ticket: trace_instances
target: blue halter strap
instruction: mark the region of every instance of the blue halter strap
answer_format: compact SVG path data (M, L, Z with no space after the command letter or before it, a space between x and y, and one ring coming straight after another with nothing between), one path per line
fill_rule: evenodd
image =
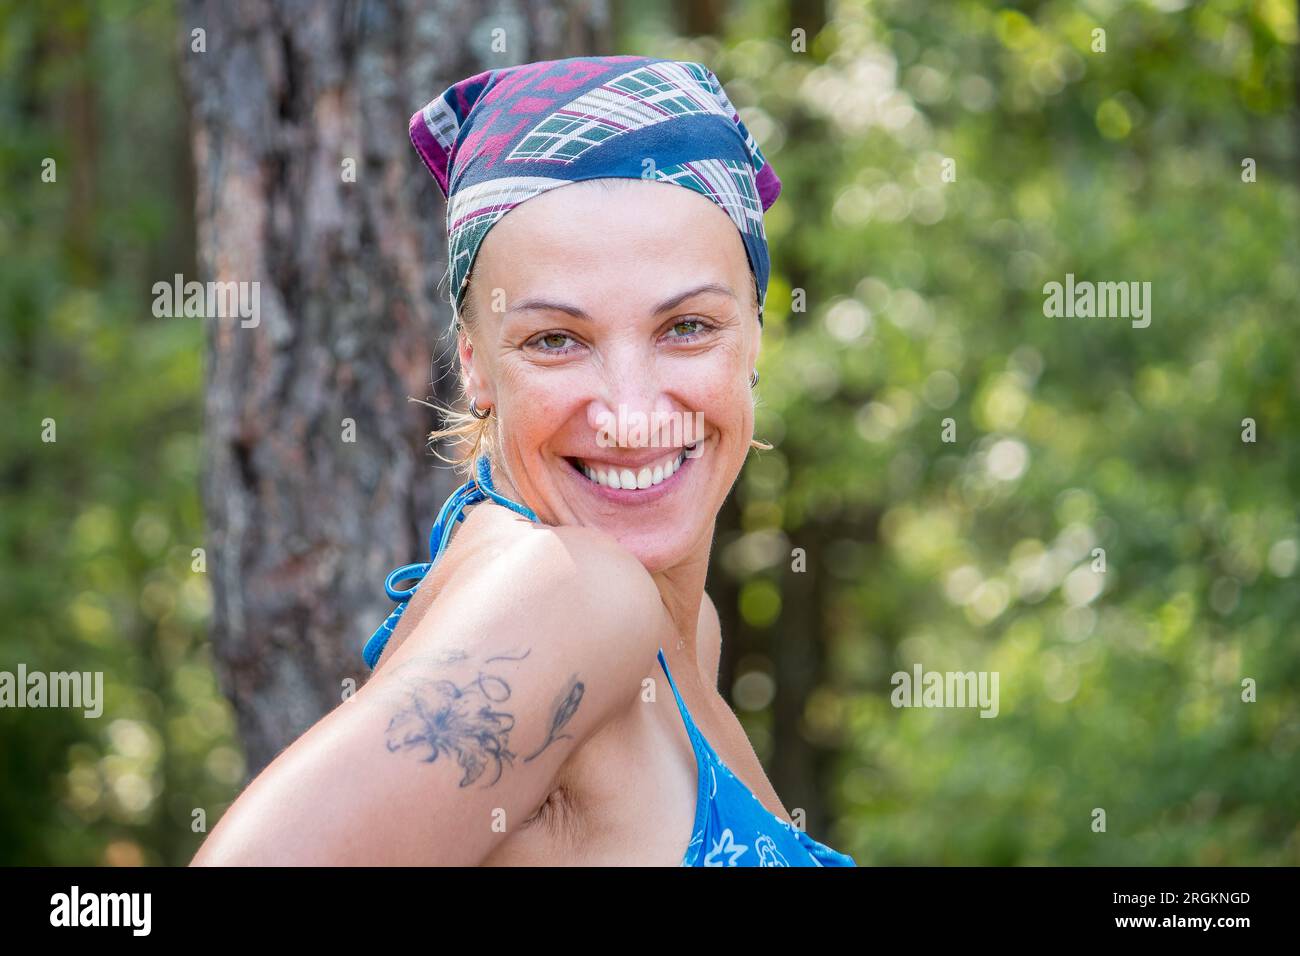
M445 502L431 531L429 540L430 562L409 564L396 568L385 579L384 585L387 595L398 603L388 617L367 641L362 652L367 667L373 670L404 611L419 585L447 546L456 523L465 519L464 508L489 499L535 522L540 521L532 510L498 493L492 483L490 462L484 454L477 459L477 476L461 486ZM398 583L415 580L408 590L398 589Z

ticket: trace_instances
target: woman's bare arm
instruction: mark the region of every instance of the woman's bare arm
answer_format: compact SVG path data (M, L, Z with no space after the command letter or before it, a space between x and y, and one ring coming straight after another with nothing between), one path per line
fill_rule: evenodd
M634 703L668 621L655 584L640 563L605 533L583 528L554 528L531 533L497 557L458 572L405 642L362 688L285 749L239 796L204 843L191 865L475 865L484 860L544 803L564 762L600 727Z

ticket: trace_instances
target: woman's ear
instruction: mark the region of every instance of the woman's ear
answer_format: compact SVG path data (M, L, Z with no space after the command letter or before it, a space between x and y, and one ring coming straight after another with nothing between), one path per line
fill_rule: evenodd
M457 330L457 352L459 362L467 381L472 367L473 359L473 344L462 323Z
M484 409L491 407L496 401L487 372L476 360L476 353L472 337L463 326L457 332L457 351L463 377L468 395L476 401L477 407Z
M473 340L463 325L456 332L456 355L460 360L460 375L465 387L465 393L477 403L478 407L483 408L489 403L482 387L480 371L477 366Z

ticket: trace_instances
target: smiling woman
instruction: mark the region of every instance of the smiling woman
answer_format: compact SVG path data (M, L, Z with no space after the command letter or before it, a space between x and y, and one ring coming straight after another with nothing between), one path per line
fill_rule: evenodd
M412 118L411 139L449 200L449 249L457 352L470 413L432 438L468 437L467 482L447 501L432 530L429 562L396 569L386 586L399 605L366 645L364 657L375 673L356 695L305 734L253 782L206 842L195 862L852 866L854 860L814 840L792 824L736 718L715 687L721 633L704 585L716 519L754 441L754 387L769 266L762 216L781 186L712 73L701 65L628 56L543 62L484 73L456 84Z
M577 182L565 190L537 196L500 221L484 240L454 327L459 339L462 368L472 371L476 345L491 337L508 341L534 367L549 365L573 369L580 358L603 358L590 347L602 320L613 331L632 328L609 305L618 305L623 315L634 311L659 334L660 351L699 352L727 343L726 332L753 339L742 346L758 354L761 312L757 279L749 269L738 232L721 210L698 194L651 180L605 178ZM432 432L429 440L464 439L464 455L454 461L467 476L480 453L497 459L496 428L488 419L494 392L477 390L472 374L460 379L471 412L442 409L452 426ZM642 414L653 439L679 429L682 447L694 441L704 412L688 417L681 408L651 410ZM628 419L636 412L617 400L608 411L609 424L596 414L596 441L616 431L626 437ZM636 372L607 359L600 362L604 373L632 387ZM754 439L753 447L772 447ZM748 378L757 379L751 362Z
M470 287L476 318L462 328L457 349L473 408L491 411L498 486L504 495L529 504L547 525L579 525L604 529L654 572L669 569L707 531L742 466L753 432L753 402L748 384L760 349L759 324L744 291L752 281L738 233L726 215L697 193L662 183L631 180L613 192L581 184L543 194L513 210L486 238L478 263L479 282ZM633 447L601 447L602 427L635 414L656 426ZM669 444L674 433L682 434L702 420L703 432L690 438L691 456L677 469L687 443ZM496 311L484 307L497 290L506 308ZM603 484L588 479L583 468L607 477Z
M602 293L582 281L591 270L580 264L584 239L596 247L587 253L589 263L615 264L608 251L649 254L628 273L609 269L616 282L613 302L626 300L633 275L648 273L649 296L706 271L703 260L690 261L692 248L734 267L738 258L744 277L734 284L712 281L690 286L641 311L658 319L675 314L669 337L679 346L704 339L718 328L707 316L707 304L737 307L756 317L759 330L762 326L762 305L757 275L746 267L746 252L733 225L715 205L654 180L601 178L576 182L563 193L531 200L489 233L474 267L464 280L465 290L451 330L462 342L481 340L485 333L481 315L504 314L503 326L521 315L540 328L555 314L589 324L593 316L574 301L574 292L586 292L589 299ZM467 376L460 381L469 411L441 407L442 414L452 425L429 433L429 441L461 440L462 455L452 462L468 477L478 456L485 454L495 460L499 454L492 425ZM518 271L523 264L536 264L535 274L549 273L566 293L555 297L511 293L528 286ZM556 329L538 334L534 351L561 357L580 344L569 332ZM682 422L681 415L669 415L658 423L661 428L681 427L685 435L692 435L697 421ZM592 213L585 237L576 221L579 205ZM643 249L636 240L660 239L666 251ZM620 230L633 239L614 251ZM763 451L773 446L753 438L750 445ZM751 387L757 384L758 372L751 370ZM530 221L528 225L516 224L521 215ZM683 260L684 268L673 269L674 261Z

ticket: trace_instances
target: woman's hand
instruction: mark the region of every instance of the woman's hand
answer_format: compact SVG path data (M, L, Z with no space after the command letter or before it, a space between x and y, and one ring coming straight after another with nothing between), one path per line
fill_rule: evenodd
M456 571L408 639L357 693L329 713L277 757L239 796L204 843L191 865L478 865L544 803L564 763L604 724L634 704L666 632L667 615L653 580L639 562L604 532L575 527L529 529L507 548Z

